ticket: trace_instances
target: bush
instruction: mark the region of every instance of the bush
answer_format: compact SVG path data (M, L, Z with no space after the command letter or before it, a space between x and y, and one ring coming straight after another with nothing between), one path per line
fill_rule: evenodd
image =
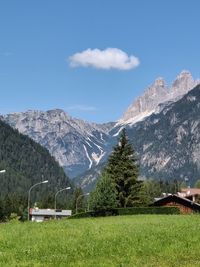
M83 212L72 215L66 219L82 218L94 217L94 213L96 212L90 211L86 211L88 212Z
M8 219L13 220L17 220L18 218L18 217L17 213L11 213L10 218Z
M131 207L129 208L120 208L107 210L95 211L90 211L76 214L69 217L70 219L77 218L97 217L106 216L128 215L150 214L180 214L180 212L179 208L175 207Z
M22 223L23 222L27 220L28 220L28 212L27 208L25 209L24 210L22 214L19 219Z
M103 173L97 183L96 187L92 193L91 191L90 198L90 206L94 211L105 210L109 210L117 208L118 204L117 197L117 192L115 186L115 185L109 175L105 173Z
M129 208L119 208L118 211L118 215L131 215L136 214L134 215L141 214L180 214L180 212L179 208L175 207L133 207Z

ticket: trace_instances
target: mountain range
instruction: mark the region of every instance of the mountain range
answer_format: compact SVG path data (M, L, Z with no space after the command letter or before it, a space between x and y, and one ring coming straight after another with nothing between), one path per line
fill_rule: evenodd
M105 153L107 143L110 143L111 136L109 134L110 129L113 127L113 123L102 124L88 123L88 122L73 118L63 111L59 109L44 111L31 111L15 113L4 116L4 121L14 128L18 129L19 132L27 135L43 146L46 147L59 163L65 170L70 177L73 177L89 169L94 165L98 165Z
M159 78L144 91L143 95L137 98L129 107L122 117L116 122L111 122L103 124L96 124L73 118L63 110L58 109L46 111L31 111L14 113L2 116L3 120L14 128L18 129L22 133L27 135L40 144L47 148L71 178L79 177L75 179L85 189L90 188L95 182L111 151L114 144L116 143L121 130L125 127L131 142L134 146L141 166L141 178L146 178L151 177L169 179L188 179L194 182L200 175L198 156L198 152L195 147L198 147L200 143L198 132L200 114L199 107L200 100L199 91L199 80L194 80L189 71L182 71L176 78L170 87L167 85L163 78Z

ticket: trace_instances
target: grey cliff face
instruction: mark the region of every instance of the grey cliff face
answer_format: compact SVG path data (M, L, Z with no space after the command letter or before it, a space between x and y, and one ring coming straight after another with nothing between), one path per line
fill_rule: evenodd
M153 113L157 111L159 105L168 101L176 101L179 99L190 90L196 86L200 82L194 80L190 72L186 71L182 71L177 77L170 88L168 88L164 80L165 79L160 78L156 79L153 85L152 85L146 89L143 95L139 97L132 103L124 114L122 118L118 121L117 125L133 124L144 119Z
M153 114L145 120L136 124L132 127L127 128L130 139L137 151L141 166L141 175L148 178L149 177L169 179L183 179L187 178L192 185L200 176L200 129L200 84L178 101L170 104L166 107L158 114Z
M173 99L183 95L189 92L189 90L190 90L196 86L199 82L198 80L196 81L194 80L190 72L184 70L179 74L173 83L169 92L169 98Z
M141 117L148 115L158 104L165 101L168 93L167 88L165 84L165 81L161 78L160 78L155 81L153 85L146 89L146 90L143 95L136 99L136 101L130 106L129 107L120 121L121 123L125 123L134 122L134 119L137 120Z
M81 120L75 119L70 116L64 111L59 109L51 110L46 112L38 111L30 111L19 113L15 113L4 116L4 120L20 132L29 136L34 140L47 148L56 159L60 165L64 167L67 173L72 177L86 170L99 163L104 155L105 146L109 138L108 132L113 123L101 125L93 123L89 123Z

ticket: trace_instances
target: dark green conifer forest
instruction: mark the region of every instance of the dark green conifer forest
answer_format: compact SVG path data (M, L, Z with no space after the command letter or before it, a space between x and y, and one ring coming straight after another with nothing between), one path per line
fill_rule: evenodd
M53 197L56 191L67 186L71 186L70 180L65 174L63 169L49 153L48 150L35 142L27 136L21 134L16 130L13 129L8 125L1 121L0 122L0 170L5 169L5 173L0 174L0 204L3 203L1 206L0 213L4 209L10 212L20 213L26 207L27 193L30 187L36 183L45 180L50 181L46 184L42 184L34 189L31 194L31 203L37 202L46 207L49 205L53 205L54 198ZM58 197L58 207L60 202L60 206L62 206L61 196ZM65 196L64 192L62 196Z

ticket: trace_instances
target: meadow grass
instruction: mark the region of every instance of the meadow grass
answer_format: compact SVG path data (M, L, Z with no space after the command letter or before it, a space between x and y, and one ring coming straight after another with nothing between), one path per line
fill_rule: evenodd
M99 218L77 219L72 220L52 221L41 223L21 223L15 222L0 225L0 266L4 267L11 266L48 266L91 267L101 266L142 267L167 267L176 266L187 267L200 266L200 215L136 215L134 216L123 216Z

